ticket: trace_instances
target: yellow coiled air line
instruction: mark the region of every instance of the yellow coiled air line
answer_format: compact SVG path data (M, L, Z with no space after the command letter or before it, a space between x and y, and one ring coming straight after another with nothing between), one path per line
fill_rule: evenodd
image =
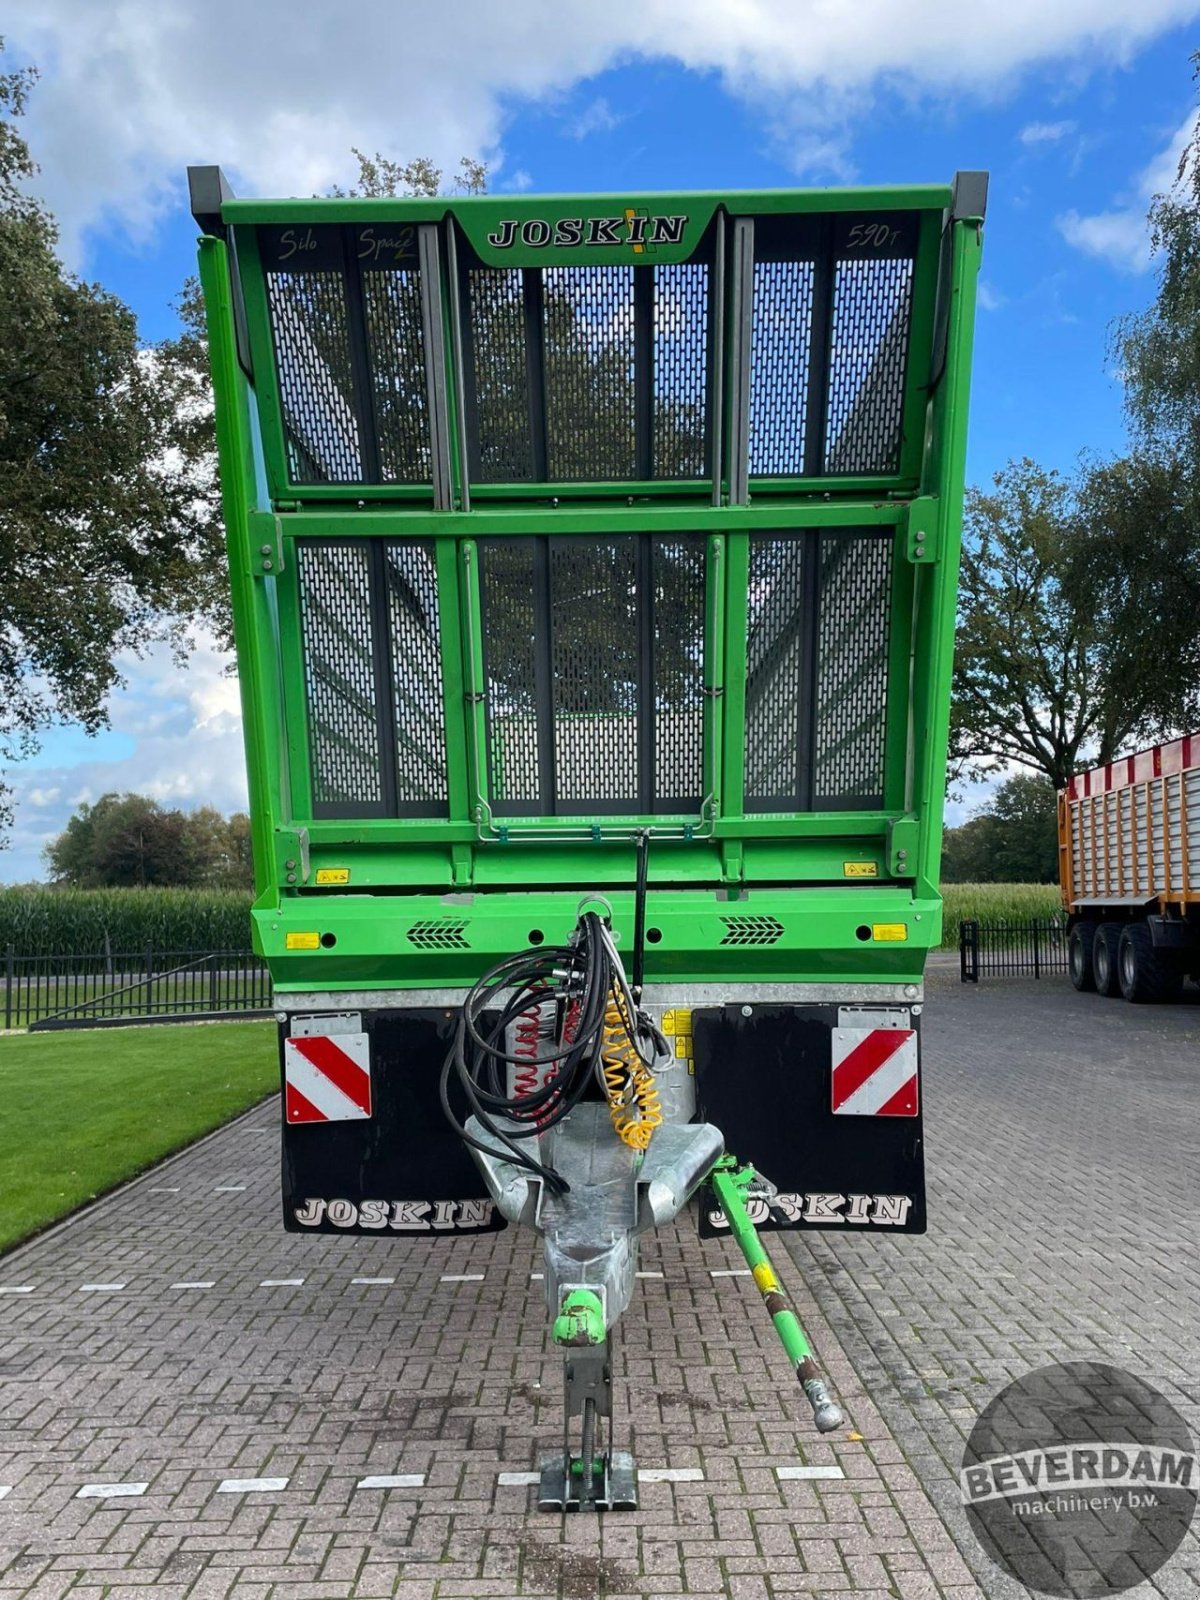
M609 995L603 1024L601 1058L605 1089L614 1131L627 1146L636 1150L646 1150L655 1130L662 1125L663 1115L658 1092L652 1071L639 1054L634 1043L632 1020L626 1017L624 1006L615 991Z

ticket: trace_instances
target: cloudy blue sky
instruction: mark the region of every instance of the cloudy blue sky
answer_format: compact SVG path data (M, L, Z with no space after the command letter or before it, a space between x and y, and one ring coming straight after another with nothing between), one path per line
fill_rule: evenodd
M7 24L8 57L42 70L25 128L41 168L38 188L60 219L67 263L125 297L149 340L173 331L172 299L195 257L182 175L188 162L220 162L242 194L312 194L353 176L352 146L454 165L464 153L487 160L495 189L560 191L945 180L956 168L985 167L993 173L976 363L969 473L976 483L1022 454L1068 471L1082 451L1106 453L1122 447L1121 393L1105 355L1112 319L1146 304L1155 284L1144 215L1149 197L1169 184L1196 105L1190 58L1200 0L760 0L506 0L358 0L354 6L301 6L289 0L157 0L25 0ZM17 829L0 860L0 881L41 876L40 850L78 803L114 788L143 790L173 804L236 807L245 801L236 690L218 655L202 640L189 669L178 671L164 651L127 664L126 685L112 700L110 730L91 740L74 728L54 730L37 757L8 771L18 799Z

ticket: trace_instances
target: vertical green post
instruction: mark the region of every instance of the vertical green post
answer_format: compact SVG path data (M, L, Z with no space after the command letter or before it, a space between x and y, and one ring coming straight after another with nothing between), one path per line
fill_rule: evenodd
M276 790L278 765L273 756L268 725L275 726L276 699L273 689L277 652L258 613L265 600L254 593L247 486L255 484L256 476L250 433L248 385L238 365L227 247L223 241L206 235L199 242L199 270L205 303L213 384L218 455L247 762L247 777L256 895L262 895L274 882L274 829L279 819Z
M938 897L942 840L942 811L949 737L949 725L965 473L973 329L982 239L982 219L966 218L952 222L945 367L934 403L933 489L939 499L938 562L918 573L918 603L930 613L922 627L928 650L924 677L925 729L917 732L917 808L927 821L922 833L916 890L918 896Z

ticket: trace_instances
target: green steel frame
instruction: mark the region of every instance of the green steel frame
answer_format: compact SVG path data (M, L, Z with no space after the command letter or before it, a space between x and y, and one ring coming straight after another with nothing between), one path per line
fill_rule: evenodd
M584 889L607 894L618 930L630 937L636 830L651 829L649 982L913 982L942 931L938 884L971 354L982 225L980 185L743 194L499 199L248 201L224 198L200 242L245 737L256 878L254 937L281 990L461 987L503 954L541 936L554 943L569 931ZM899 471L883 478L750 479L742 503L732 503L728 469L713 482L474 486L464 482L456 385L448 384L452 505L434 510L430 489L409 485L297 485L288 481L257 226L348 222L411 228L453 217L482 258L505 219L599 215L614 208L690 216L686 237L654 259L683 259L718 212L734 217L794 212L919 212L909 366ZM506 535L630 532L705 535L708 555L705 681L715 691L706 701L707 804L701 817L490 819L482 808L483 678L477 540ZM884 804L880 810L748 816L742 801L749 545L751 533L840 527L891 529L893 564ZM437 541L449 813L442 820L315 820L311 813L295 541L406 535ZM724 916L739 912L777 918L784 933L769 947L731 945ZM439 949L407 937L414 924L458 925L461 935ZM442 331L448 372L453 372L454 319L447 313ZM625 246L579 258L630 262ZM349 884L327 886L330 873L349 873Z

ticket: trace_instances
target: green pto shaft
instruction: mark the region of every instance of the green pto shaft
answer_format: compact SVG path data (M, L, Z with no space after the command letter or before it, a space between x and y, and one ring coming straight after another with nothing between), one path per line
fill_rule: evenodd
M788 1303L776 1274L747 1210L746 1197L756 1175L752 1167L739 1165L734 1157L726 1155L718 1162L710 1177L716 1197L762 1295L776 1331L812 1406L818 1432L829 1432L839 1428L844 1421L843 1414L831 1398L803 1329L795 1313Z

